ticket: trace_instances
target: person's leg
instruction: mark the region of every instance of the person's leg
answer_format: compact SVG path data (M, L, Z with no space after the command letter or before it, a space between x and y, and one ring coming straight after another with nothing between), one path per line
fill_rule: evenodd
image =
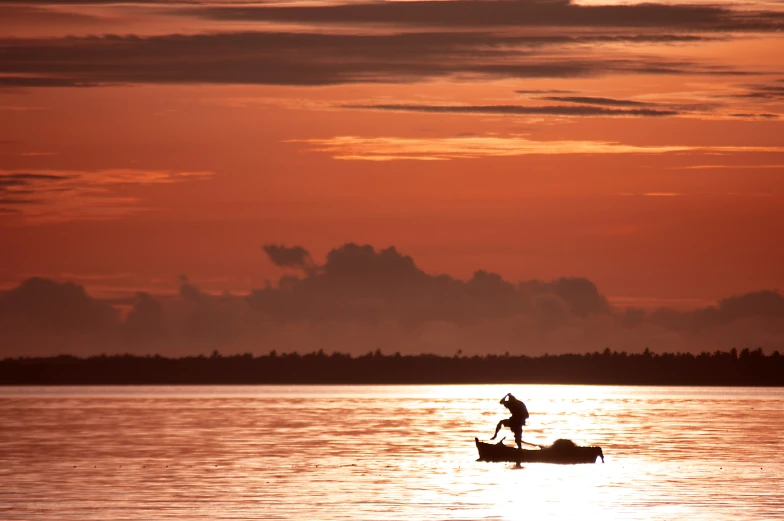
M514 431L514 438L517 445L518 449L522 449L522 426L517 425Z
M504 419L506 420L503 420L499 421L496 427L495 432L492 438L489 439L493 440L496 438L498 433L502 427L508 426L508 420Z
M509 426L510 430L514 433L514 438L518 449L522 449L522 427L524 422L519 418L513 417L509 419Z

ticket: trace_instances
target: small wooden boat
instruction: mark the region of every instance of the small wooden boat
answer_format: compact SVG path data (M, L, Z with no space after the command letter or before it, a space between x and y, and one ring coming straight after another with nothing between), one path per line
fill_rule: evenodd
M570 440L560 439L549 446L542 446L539 450L514 448L503 444L503 440L496 444L484 443L475 438L480 461L528 463L545 463L568 464L594 463L599 456L604 464L602 448L593 446L579 446Z

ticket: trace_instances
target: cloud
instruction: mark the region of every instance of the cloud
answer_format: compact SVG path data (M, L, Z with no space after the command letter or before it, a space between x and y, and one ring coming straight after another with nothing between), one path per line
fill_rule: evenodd
M410 33L402 34L326 34L255 32L185 35L75 37L30 39L12 38L0 39L3 59L0 63L0 86L33 87L94 87L99 85L216 83L221 84L330 85L353 83L404 83L449 77L482 78L560 78L589 77L620 73L655 74L745 74L745 71L705 65L686 60L667 60L653 56L642 57L620 50L605 53L564 55L563 49L544 50L541 45L581 45L580 40L569 37L538 37L469 32Z
M5 75L0 77L0 87L91 87L96 87L100 85L99 83L82 81L76 79L52 77L22 76Z
M766 113L757 114L751 113L733 113L728 116L735 118L748 119L777 119L780 117L778 114Z
M40 278L30 278L17 287L0 296L0 319L9 327L10 322L16 322L45 331L62 331L93 332L99 330L106 330L118 324L119 313L112 307L88 296L83 287L70 283L60 283Z
M557 102L576 106L582 108L587 106L589 107L610 108L616 111L614 115L644 116L671 116L675 115L717 119L723 119L727 117L726 111L720 111L727 108L726 103L707 102L702 99L686 102L676 94L670 96L668 101L653 102L593 96L577 95L558 95L536 96L532 98L538 101ZM552 94L545 91L516 91L517 93L536 94ZM689 92L687 96L695 96L695 92ZM592 115L588 110L585 115ZM609 110L606 115L613 115ZM661 93L655 96L661 98ZM596 115L602 115L599 110ZM575 91L570 94L577 94Z
M772 318L784 318L784 298L778 292L767 290L726 298L719 301L717 309L718 318L720 322L727 322L753 316L764 316Z
M518 135L503 136L470 136L435 138L372 137L342 136L325 139L312 139L291 141L310 145L314 151L328 153L336 159L381 161L400 160L442 160L551 154L655 154L688 152L699 154L763 152L784 153L784 147L734 146L721 146L701 147L677 145L669 146L637 146L614 142L592 141L537 141Z
M121 195L122 187L137 185L167 184L212 177L212 172L180 172L124 169L109 169L96 171L36 170L0 170L0 208L24 206L19 215L29 222L114 218L143 210L141 202L136 198Z
M647 117L659 117L679 115L676 110L644 108L619 109L582 105L577 106L561 105L537 106L507 105L425 105L403 104L375 104L371 105L345 104L339 108L392 111L436 113L473 114L520 115L592 116L624 116ZM620 100L608 100L608 103L592 102L596 104L610 104L615 101L617 105L622 106ZM565 101L557 98L545 98L560 101ZM573 100L590 98L570 98ZM605 98L592 98L600 100Z
M716 306L710 306L690 311L677 311L666 308L657 309L651 316L652 322L676 331L683 331L698 335L710 331L721 330L730 325L743 325L750 329L756 328L769 333L784 333L784 297L776 291L765 290L721 299Z
M776 101L784 99L784 85L780 82L768 82L770 83L748 84L743 86L744 92L740 94L740 97L746 98L757 99L767 101Z
M320 280L343 287L350 283L349 287L354 291L365 293L385 292L392 288L399 290L421 283L427 275L417 267L411 257L400 253L393 246L376 252L372 245L359 245L350 243L329 252L323 270L323 274L311 277L315 280Z
M694 169L694 170L711 169L780 169L784 172L784 164L761 164L753 165L745 164L747 165L724 164L705 164L703 165L694 165L671 167L671 169Z
M607 106L620 107L638 107L649 106L652 104L631 100L627 100L599 97L575 96L548 96L540 98L547 101L553 101L570 103Z
M41 5L29 5L36 3L28 1L25 6L18 2L12 2L0 1L0 16L3 18L0 21L1 26L9 27L15 24L40 24L44 23L59 24L86 23L101 23L101 18L82 13L74 12L70 12L63 10L49 8L56 2L46 2Z
M243 295L209 295L183 277L178 295L136 294L124 319L108 303L89 297L81 286L34 278L0 295L0 356L56 354L157 353L175 356L210 352L216 348L225 353L284 351L312 352L321 349L359 354L380 348L386 352L453 354L459 349L468 354L494 353L535 354L596 351L606 348L636 352L645 350L694 352L749 346L776 349L784 348L784 296L769 290L728 297L712 305L689 310L660 308L650 312L637 308L613 307L592 281L576 276L546 281L509 281L494 273L479 269L467 281L423 271L412 258L393 247L377 249L369 245L347 244L330 250L322 267L299 278L286 275L275 284ZM283 265L304 259L305 249L287 248L275 251Z
M133 5L153 5L161 7L190 5L199 6L211 6L221 2L225 5L248 5L273 4L277 5L300 2L302 0L231 0L227 1L223 0L0 0L0 6L15 6L23 3L28 4L50 6L88 6L92 5L99 6L108 6L128 4Z
M561 298L568 306L571 312L577 316L583 317L593 314L602 314L609 313L610 307L607 298L600 294L595 284L585 278L561 278L549 283L544 283L537 281L533 281L520 285L521 290L535 293L551 293Z
M168 0L0 0L0 6L4 6L17 7L23 3L30 5L61 5L66 6L89 5L99 5L134 4L165 4ZM175 4L181 4L196 3L188 0L177 0Z
M128 314L125 321L124 328L129 338L135 342L153 342L166 337L169 332L169 317L163 303L148 293L144 292L139 292L136 296L135 301L131 310Z
M179 9L178 14L198 16L215 20L231 20L300 23L319 25L347 24L353 26L382 24L403 27L475 28L522 27L648 28L685 29L696 31L776 31L782 27L782 14L774 11L735 10L718 6L653 3L593 5L578 4L567 0L461 0L455 1L381 2L276 6L215 6Z
M262 249L276 266L293 268L301 270L307 274L315 273L318 267L313 260L309 252L301 246L287 247L285 245L265 244Z
M30 112L48 110L44 107L33 106L23 105L0 105L0 111L17 112ZM0 140L0 144L4 144L4 142Z
M726 111L726 116L732 118L757 120L778 119L782 101L784 101L784 83L780 80L768 79L755 83L749 83L736 85L722 94L712 96L728 99L732 105L731 109Z
M532 94L536 95L549 94L572 94L575 92L570 90L550 89L534 89L530 90L516 90L513 92L520 94L530 95Z
M301 320L369 320L390 319L413 327L429 321L446 321L451 323L464 324L534 311L535 303L531 298L552 293L567 308L579 316L609 312L608 304L596 304L601 298L593 284L583 279L561 279L550 284L531 283L523 287L503 280L499 275L480 270L465 282L443 275L430 275L419 268L411 257L400 253L393 247L377 250L371 246L350 243L330 251L321 270L302 279L286 279L280 287L253 291L247 299L252 308L264 314L284 321ZM543 309L538 312L548 314L549 310Z
M181 298L187 301L198 302L202 299L203 295L199 287L191 283L185 275L180 276L181 283L179 293Z
M175 335L175 339L181 342L177 349L205 348L209 350L219 346L228 344L240 337L249 329L253 329L252 323L248 320L247 313L250 308L245 300L228 295L214 296L203 292L185 276L180 276L181 283L179 294L180 300L169 304L167 312L172 316L163 330Z

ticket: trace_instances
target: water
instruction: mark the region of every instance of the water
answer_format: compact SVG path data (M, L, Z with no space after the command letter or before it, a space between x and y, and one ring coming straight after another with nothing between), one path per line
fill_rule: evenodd
M145 387L0 388L0 520L306 520L452 520L505 519L699 520L780 519L784 513L784 389L764 389L490 385L486 386ZM497 402L509 390L527 403L531 416L522 439L546 444L560 437L603 447L607 463L568 466L477 462L473 436L487 439L506 411Z

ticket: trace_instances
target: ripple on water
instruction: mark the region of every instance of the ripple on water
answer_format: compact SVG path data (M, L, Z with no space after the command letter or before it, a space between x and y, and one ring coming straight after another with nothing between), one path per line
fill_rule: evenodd
M784 458L780 433L784 424L784 391L775 389L735 389L543 386L339 386L331 387L253 387L1 388L0 396L0 520L313 519L377 520L396 519L555 519L597 517L604 519L685 519L694 520L779 519L784 507ZM477 463L473 437L487 438L505 412L497 400L510 390L527 403L532 414L523 439L544 444L561 437L604 447L607 464L568 466Z

